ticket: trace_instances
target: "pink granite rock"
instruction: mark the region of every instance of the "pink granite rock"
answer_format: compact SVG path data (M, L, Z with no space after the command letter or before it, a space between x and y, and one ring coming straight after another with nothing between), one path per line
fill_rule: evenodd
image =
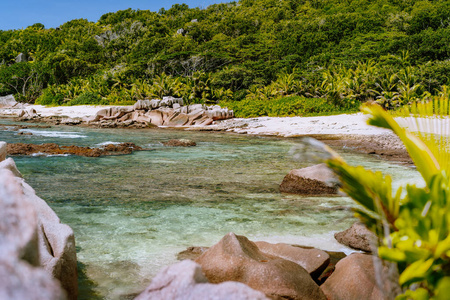
M244 283L256 290L258 290L270 297L278 297L292 299L326 299L324 295L306 270L299 265L291 261L277 257L261 252L256 245L245 237L229 233L220 241L215 245L210 248L196 260L201 266L208 280L213 283L219 283L227 281L235 281Z

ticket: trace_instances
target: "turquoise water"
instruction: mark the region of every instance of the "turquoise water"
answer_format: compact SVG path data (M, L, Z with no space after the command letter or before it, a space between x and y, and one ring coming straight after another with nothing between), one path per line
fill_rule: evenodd
M347 250L334 241L333 233L347 228L354 220L347 208L351 207L352 201L344 197L309 197L279 194L278 187L284 176L292 169L315 164L309 160L295 161L287 152L298 143L299 139L284 139L205 132L192 132L168 130L91 129L74 127L55 127L46 129L29 129L31 136L18 135L12 131L0 131L0 140L11 142L41 143L54 142L63 145L97 146L109 142L132 142L150 149L130 155L93 158L70 156L56 156L14 157L18 168L39 196L47 201L64 222L74 228L81 276L80 299L120 299L144 289L161 267L176 261L176 254L190 246L210 246L230 231L246 236L253 240L264 240L272 242L284 242L315 246L331 250ZM371 157L343 152L348 161L392 174L397 185L420 180L413 169L380 161ZM161 142L173 138L187 138L197 142L197 147L163 147Z

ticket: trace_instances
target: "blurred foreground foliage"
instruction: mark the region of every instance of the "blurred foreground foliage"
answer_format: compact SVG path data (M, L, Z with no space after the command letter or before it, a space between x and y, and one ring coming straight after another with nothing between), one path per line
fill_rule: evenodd
M448 121L444 116L448 115L449 104L448 97L426 102L419 102L409 108L404 109L402 123L415 130L411 132L400 126L390 114L376 104L366 104L362 109L370 115L369 124L392 130L403 142L415 165L422 176L425 183L423 187L411 184L393 191L391 176L367 170L360 166L350 166L338 155L330 151L331 157L327 161L328 166L335 171L342 183L342 190L359 204L355 211L360 220L379 237L378 253L380 257L397 265L399 273L399 284L403 291L396 299L448 299L450 291L450 151L448 146L450 141Z

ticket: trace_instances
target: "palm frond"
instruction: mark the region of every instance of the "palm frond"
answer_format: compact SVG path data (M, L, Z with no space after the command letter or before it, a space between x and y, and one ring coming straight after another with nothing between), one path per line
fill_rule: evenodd
M449 173L450 169L450 99L445 95L439 95L428 101L424 101L412 103L410 106L406 106L400 110L398 122L423 141L436 159L441 169Z

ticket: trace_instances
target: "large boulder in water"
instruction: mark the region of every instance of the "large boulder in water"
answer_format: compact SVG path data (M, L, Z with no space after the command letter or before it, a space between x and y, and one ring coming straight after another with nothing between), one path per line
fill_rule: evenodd
M346 230L341 232L335 233L334 238L340 243L355 249L364 251L368 252L372 252L373 249L376 249L376 241L377 239L374 233L367 229L362 223L356 222L351 227Z
M209 249L196 260L201 266L204 273L210 282L215 283L219 283L227 281L235 281L244 283L254 289L262 292L271 297L294 299L326 299L324 295L306 270L299 265L291 261L287 260L261 252L255 244L243 236L238 236L233 233L230 233L224 236L221 241Z
M78 292L77 273L77 261L76 256L75 241L72 229L68 226L62 223L53 210L47 205L45 201L38 197L33 189L24 181L11 158L0 162L0 171L3 185L6 181L9 186L14 188L14 192L8 197L1 197L9 200L12 207L17 210L16 214L25 214L25 216L16 218L17 226L21 226L23 222L28 229L20 229L28 238L29 242L20 242L18 237L16 242L8 242L9 245L25 245L17 248L17 257L24 259L33 264L42 266L52 276L60 281L61 285L67 292L69 299L77 299ZM30 210L32 209L36 217L36 221L33 226ZM8 214L8 210L1 209L0 214L7 212ZM34 230L35 234L27 233L30 229ZM32 255L37 255L38 259Z
M339 189L337 177L325 164L320 164L300 169L295 169L285 176L280 186L280 191L287 193L310 195L337 194Z
M215 299L226 300L269 300L264 294L238 282L226 282L219 284L210 284L198 264L189 260L185 260L176 264L166 267L159 272L148 287L135 300L158 300L162 299L169 300L200 299L211 300Z

